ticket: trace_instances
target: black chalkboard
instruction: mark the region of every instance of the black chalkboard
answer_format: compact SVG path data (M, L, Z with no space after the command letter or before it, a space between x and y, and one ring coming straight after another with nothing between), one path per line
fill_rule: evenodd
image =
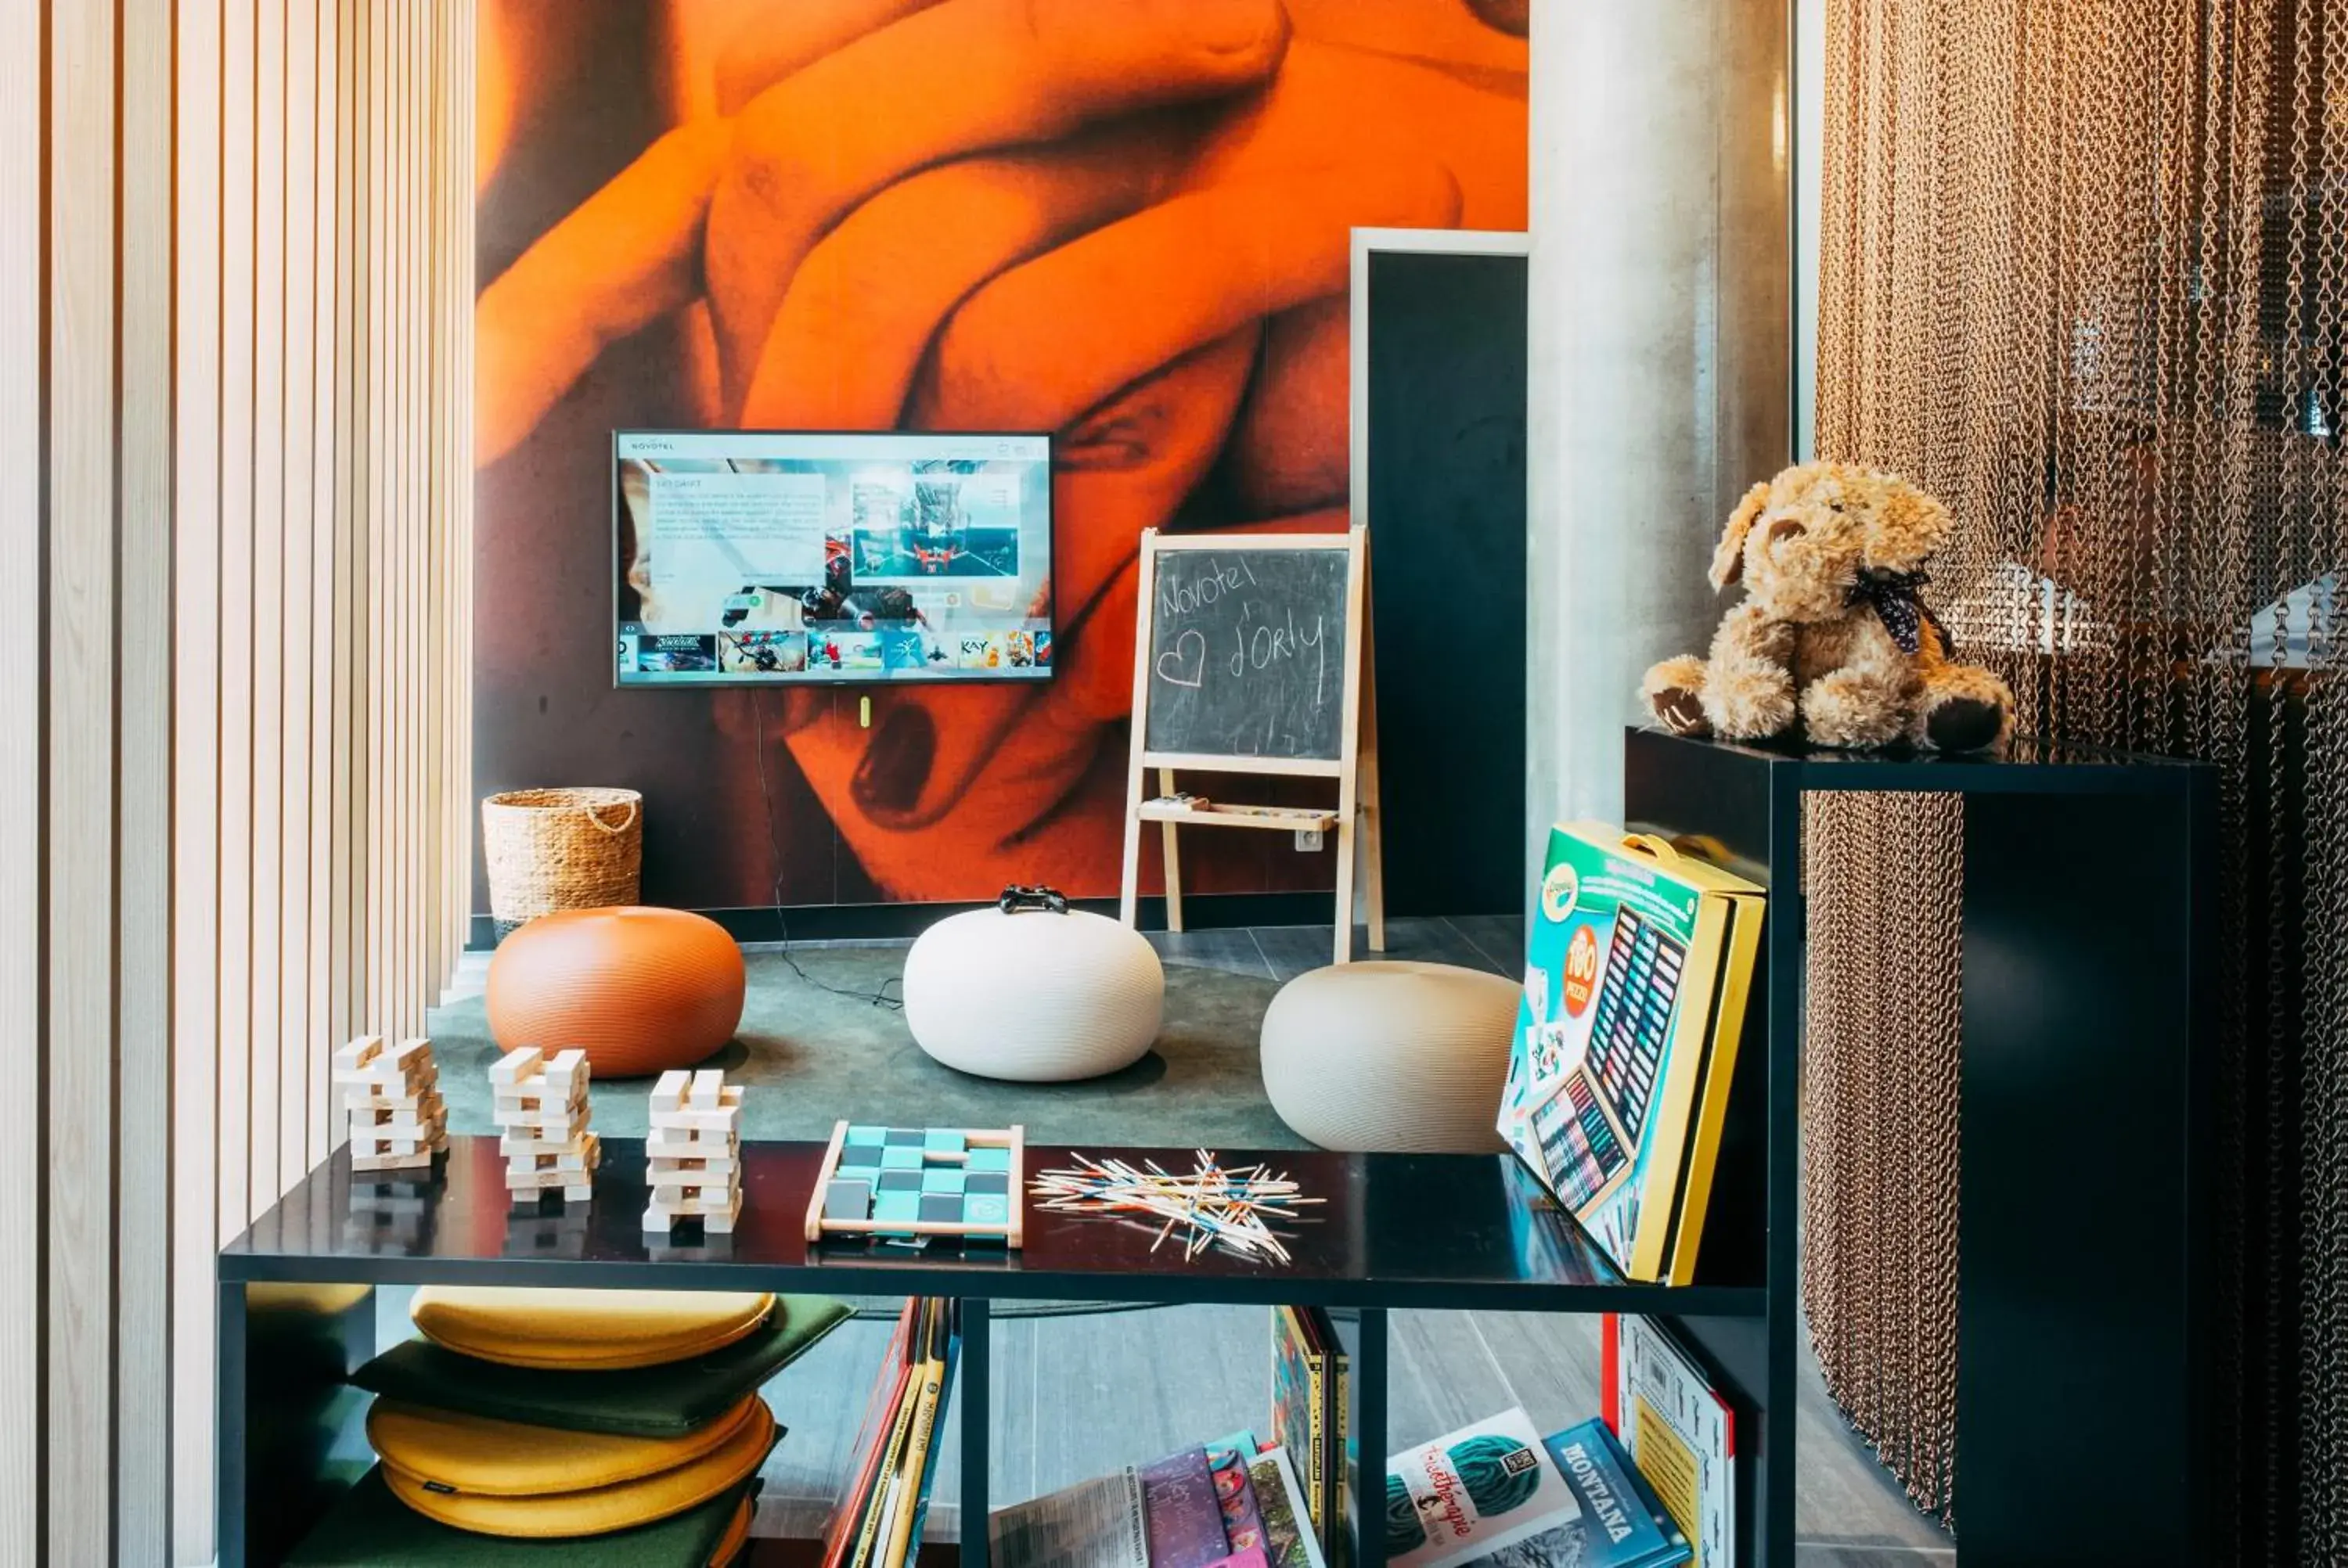
M1339 762L1344 756L1351 552L1347 548L1240 544L1229 548L1159 548L1148 584L1144 744L1148 753Z

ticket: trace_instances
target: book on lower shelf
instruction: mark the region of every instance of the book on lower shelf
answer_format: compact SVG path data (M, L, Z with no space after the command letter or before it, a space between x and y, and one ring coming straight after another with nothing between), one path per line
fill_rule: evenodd
M1549 1461L1541 1437L1522 1409L1513 1409L1387 1458L1384 1534L1386 1557L1391 1568L1443 1568L1480 1557L1579 1520L1580 1505L1560 1472Z
M1735 1561L1735 1411L1695 1358L1656 1321L1634 1315L1609 1315L1601 1321L1601 1387L1604 1419L1690 1543L1693 1568L1725 1568Z
M1692 1284L1737 1061L1766 900L1765 890L1660 839L1588 824L1552 828L1529 943L1524 989L1498 1122L1498 1131L1629 1279Z
M1334 1322L1324 1308L1279 1306L1271 1309L1272 1333L1270 1427L1272 1445L1286 1450L1298 1470L1321 1554L1333 1563L1349 1562L1348 1495L1345 1481L1345 1435L1350 1418L1349 1365Z
M1136 1467L1128 1467L991 1513L987 1524L991 1559L1001 1568L1325 1568L1292 1457L1282 1448L1260 1448L1252 1433L1241 1432Z
M960 1345L957 1303L939 1298L915 1298L907 1302L872 1389L853 1450L847 1487L836 1501L824 1542L823 1568L903 1568L920 1550L921 1532L934 1485Z

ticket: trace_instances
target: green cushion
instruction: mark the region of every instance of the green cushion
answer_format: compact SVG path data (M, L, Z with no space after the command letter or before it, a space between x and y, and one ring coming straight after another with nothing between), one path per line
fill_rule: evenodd
M506 1366L464 1356L421 1338L411 1339L378 1356L354 1373L350 1380L364 1389L408 1403L516 1422L570 1430L650 1437L674 1436L694 1431L721 1416L851 1315L847 1304L823 1296L781 1296L767 1324L743 1338L692 1359L641 1368L558 1370Z
M647 1525L584 1538L521 1539L470 1533L436 1522L412 1511L392 1494L378 1466L366 1473L287 1559L289 1568L355 1568L396 1563L405 1568L520 1568L558 1563L563 1568L705 1568L746 1495L757 1489L755 1477L682 1512Z

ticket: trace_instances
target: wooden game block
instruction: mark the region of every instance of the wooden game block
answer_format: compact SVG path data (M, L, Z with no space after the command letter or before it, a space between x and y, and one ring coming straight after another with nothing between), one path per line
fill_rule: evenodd
M735 1086L721 1090L719 1107L701 1109L656 1110L649 1113L649 1126L654 1129L680 1130L732 1134L737 1132L741 1112L742 1087Z
M592 1133L582 1135L572 1143L542 1152L508 1157L509 1172L582 1171L593 1169L598 1163L600 1143Z
M426 1168L431 1165L436 1155L445 1149L445 1141L435 1139L408 1153L363 1154L354 1152L350 1165L354 1172L371 1172Z
M646 1232L666 1233L681 1221L698 1219L707 1235L730 1234L736 1227L742 1204L741 1194L733 1193L728 1202L711 1212L686 1213L668 1208L656 1202L646 1209L642 1225Z
M331 1069L335 1081L339 1081L356 1077L364 1067L380 1055L385 1042L380 1035L367 1035L355 1038L333 1050L331 1057Z
M649 1105L655 1110L664 1107L682 1106L685 1103L694 1074L685 1070L668 1070L661 1073L648 1097Z
M539 1170L517 1171L510 1168L506 1173L504 1184L510 1193L585 1187L592 1170Z
M706 1111L718 1110L724 1103L724 1073L717 1070L699 1070L692 1074L689 1090L685 1104L690 1109ZM733 1102L739 1103L738 1089Z
M398 1083L418 1073L435 1071L429 1040L418 1038L407 1040L396 1049L386 1049L380 1038L370 1036L342 1048L335 1054L333 1077L338 1084Z
M504 1115L493 1118L502 1134L541 1141L567 1141L586 1131L590 1123L590 1114L586 1107L556 1109L544 1113Z
M652 1205L677 1214L703 1214L724 1207L739 1194L739 1182L719 1181L701 1184L658 1183L652 1185Z
M663 1176L691 1176L695 1173L705 1173L708 1176L723 1176L742 1168L742 1157L736 1150L713 1148L701 1155L664 1155L660 1153L645 1153L645 1179L655 1181Z
M583 1106L588 1101L587 1080L582 1076L564 1085L542 1085L543 1080L532 1079L510 1090L499 1090L493 1098L492 1119L510 1115L535 1115L556 1109Z
M648 1149L655 1151L708 1152L720 1150L730 1151L737 1149L740 1142L738 1132L728 1130L705 1132L693 1129L662 1127L655 1125L647 1130L646 1141Z
M575 1152L589 1134L582 1129L544 1137L534 1136L525 1132L508 1132L500 1135L498 1146L499 1154L507 1158L544 1154L561 1154Z
M421 1098L438 1093L437 1073L426 1072L414 1075L404 1081L384 1083L360 1083L341 1085L341 1104L345 1110L355 1112L378 1107L410 1108Z
M350 1124L355 1135L365 1130L386 1131L438 1120L445 1117L445 1104L437 1091L428 1091L396 1104L382 1102L376 1102L350 1110Z
M523 1078L537 1072L544 1059L543 1051L535 1047L518 1047L504 1055L489 1067L489 1081L494 1089L508 1090Z
M590 1074L590 1064L582 1050L570 1047L544 1062L540 1076L550 1092L564 1092L575 1087L582 1089Z

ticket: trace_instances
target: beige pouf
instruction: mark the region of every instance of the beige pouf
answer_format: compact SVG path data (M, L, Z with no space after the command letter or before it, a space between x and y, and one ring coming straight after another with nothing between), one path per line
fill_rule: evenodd
M941 1063L980 1077L1021 1081L1060 1081L1099 1076L1128 1066L1149 1050L1161 1024L1165 977L1158 956L1145 938L1117 921L1088 913L985 909L952 916L925 931L908 954L903 978L904 1018L918 1045Z
M1407 961L1370 961L1318 968L1290 980L1268 1008L1262 1029L1262 1068L1268 1097L1289 1127L1323 1148L1351 1152L1487 1152L1504 1148L1496 1125L1520 995L1519 985L1502 977L1449 965Z

